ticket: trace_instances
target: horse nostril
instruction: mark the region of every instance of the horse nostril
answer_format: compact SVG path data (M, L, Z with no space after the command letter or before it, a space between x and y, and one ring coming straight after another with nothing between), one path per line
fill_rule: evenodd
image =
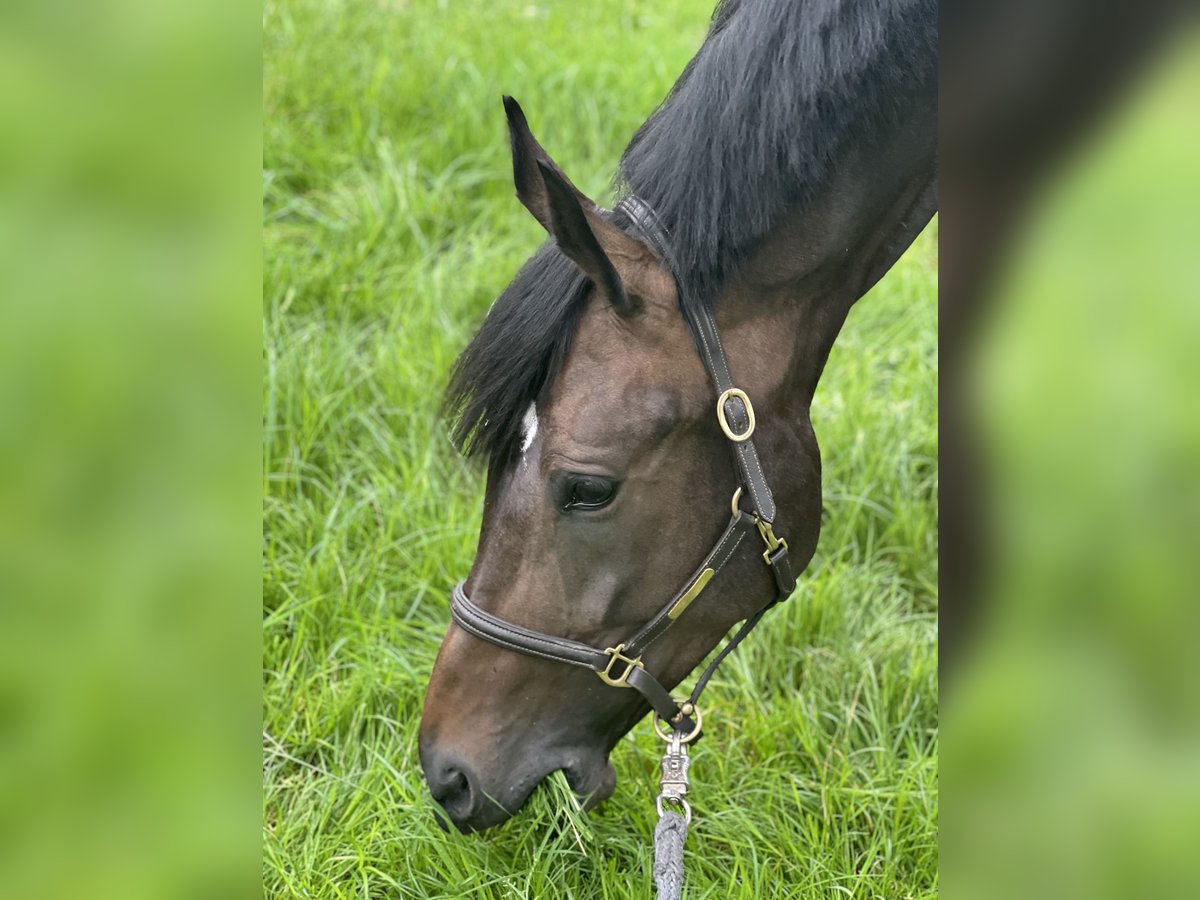
M469 793L468 779L461 771L453 767L448 767L444 773L442 795L438 797L435 791L435 798L441 800L445 799L449 800L463 793Z
M451 763L439 761L427 767L427 780L433 797L444 809L454 824L461 829L474 811L476 792L474 788L473 780L464 769Z

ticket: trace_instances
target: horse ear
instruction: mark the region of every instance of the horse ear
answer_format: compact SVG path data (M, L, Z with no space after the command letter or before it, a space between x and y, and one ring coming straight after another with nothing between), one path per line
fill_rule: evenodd
M555 238L560 250L575 262L621 315L630 315L640 310L640 302L629 295L619 274L597 239L583 207L569 183L553 169L539 161L537 165L546 194L550 223L548 230Z
M504 96L512 149L514 178L518 199L557 241L560 247L608 297L620 313L631 314L640 309L640 303L626 288L641 297L657 297L669 302L674 297L674 283L659 257L648 245L626 233L609 221L594 202L579 190L553 161L531 132L521 107L512 97Z
M546 187L538 166L544 166L553 171L568 188L581 202L592 203L573 184L552 159L532 134L522 109L513 97L505 95L503 99L510 135L515 186L518 199L549 233L553 233Z

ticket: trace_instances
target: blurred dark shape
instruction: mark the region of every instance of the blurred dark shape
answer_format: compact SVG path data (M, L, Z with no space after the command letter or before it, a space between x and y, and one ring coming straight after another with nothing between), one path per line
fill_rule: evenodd
M1044 185L1133 88L1173 30L1195 7L1181 0L1153 0L1149 2L1078 0L946 0L941 7L940 50L940 306L940 376L941 586L948 600L940 608L942 661L950 664L964 648L978 611L990 569L987 485L965 372L995 296L995 282L1023 220Z
M941 93L941 546L943 646L950 675L942 709L941 885L955 897L1196 897L1200 886L1200 688L1196 642L1200 627L1200 321L1197 211L1200 207L1200 49L1192 6L1180 3L1018 2L964 5L943 6Z

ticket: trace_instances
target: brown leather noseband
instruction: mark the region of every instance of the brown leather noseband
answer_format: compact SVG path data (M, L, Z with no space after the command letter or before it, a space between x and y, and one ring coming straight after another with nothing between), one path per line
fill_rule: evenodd
M684 288L662 227L651 207L632 194L619 203L616 210L628 218L628 227L649 243L666 263L675 277L681 308L693 334L698 351L717 392L717 419L732 447L739 481L732 500L731 519L719 539L685 584L648 623L626 641L602 650L576 641L535 631L499 618L471 602L461 582L454 589L450 608L457 625L475 636L512 651L591 669L608 685L637 689L660 717L678 732L694 736L700 729L695 706L710 677L727 655L750 633L771 606L790 595L796 585L785 540L776 536L772 526L777 510L752 438L756 422L751 398L733 384L714 319L706 305L685 302ZM765 547L760 556L773 574L777 591L774 599L746 621L702 674L688 700L679 704L643 664L643 653L678 620L709 583L737 553L747 535L757 531ZM751 506L747 511L739 506L743 494Z

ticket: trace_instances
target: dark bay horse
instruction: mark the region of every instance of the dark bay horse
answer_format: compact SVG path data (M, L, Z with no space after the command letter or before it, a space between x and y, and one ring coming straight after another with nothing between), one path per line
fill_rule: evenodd
M518 198L552 236L502 294L456 365L446 401L458 417L456 441L488 459L488 479L477 555L465 586L474 604L504 621L602 648L612 646L649 621L709 552L725 525L738 481L714 408L713 384L695 348L688 303L712 311L733 380L758 410L755 443L778 504L777 528L786 533L796 573L808 563L816 547L821 513L820 458L808 411L826 358L851 306L886 272L930 219L936 207L937 12L933 1L729 0L718 7L705 42L664 103L634 136L620 163L618 189L652 207L671 245L671 265L618 214L608 212L577 191L533 137L518 105L507 99ZM561 768L574 789L595 804L613 792L615 776L607 755L649 708L637 691L612 689L593 672L497 646L452 623L430 678L420 735L421 760L433 795L461 830L486 828L512 815L546 776ZM643 658L667 688L681 681L735 624L770 604L777 594L760 550L746 546Z

